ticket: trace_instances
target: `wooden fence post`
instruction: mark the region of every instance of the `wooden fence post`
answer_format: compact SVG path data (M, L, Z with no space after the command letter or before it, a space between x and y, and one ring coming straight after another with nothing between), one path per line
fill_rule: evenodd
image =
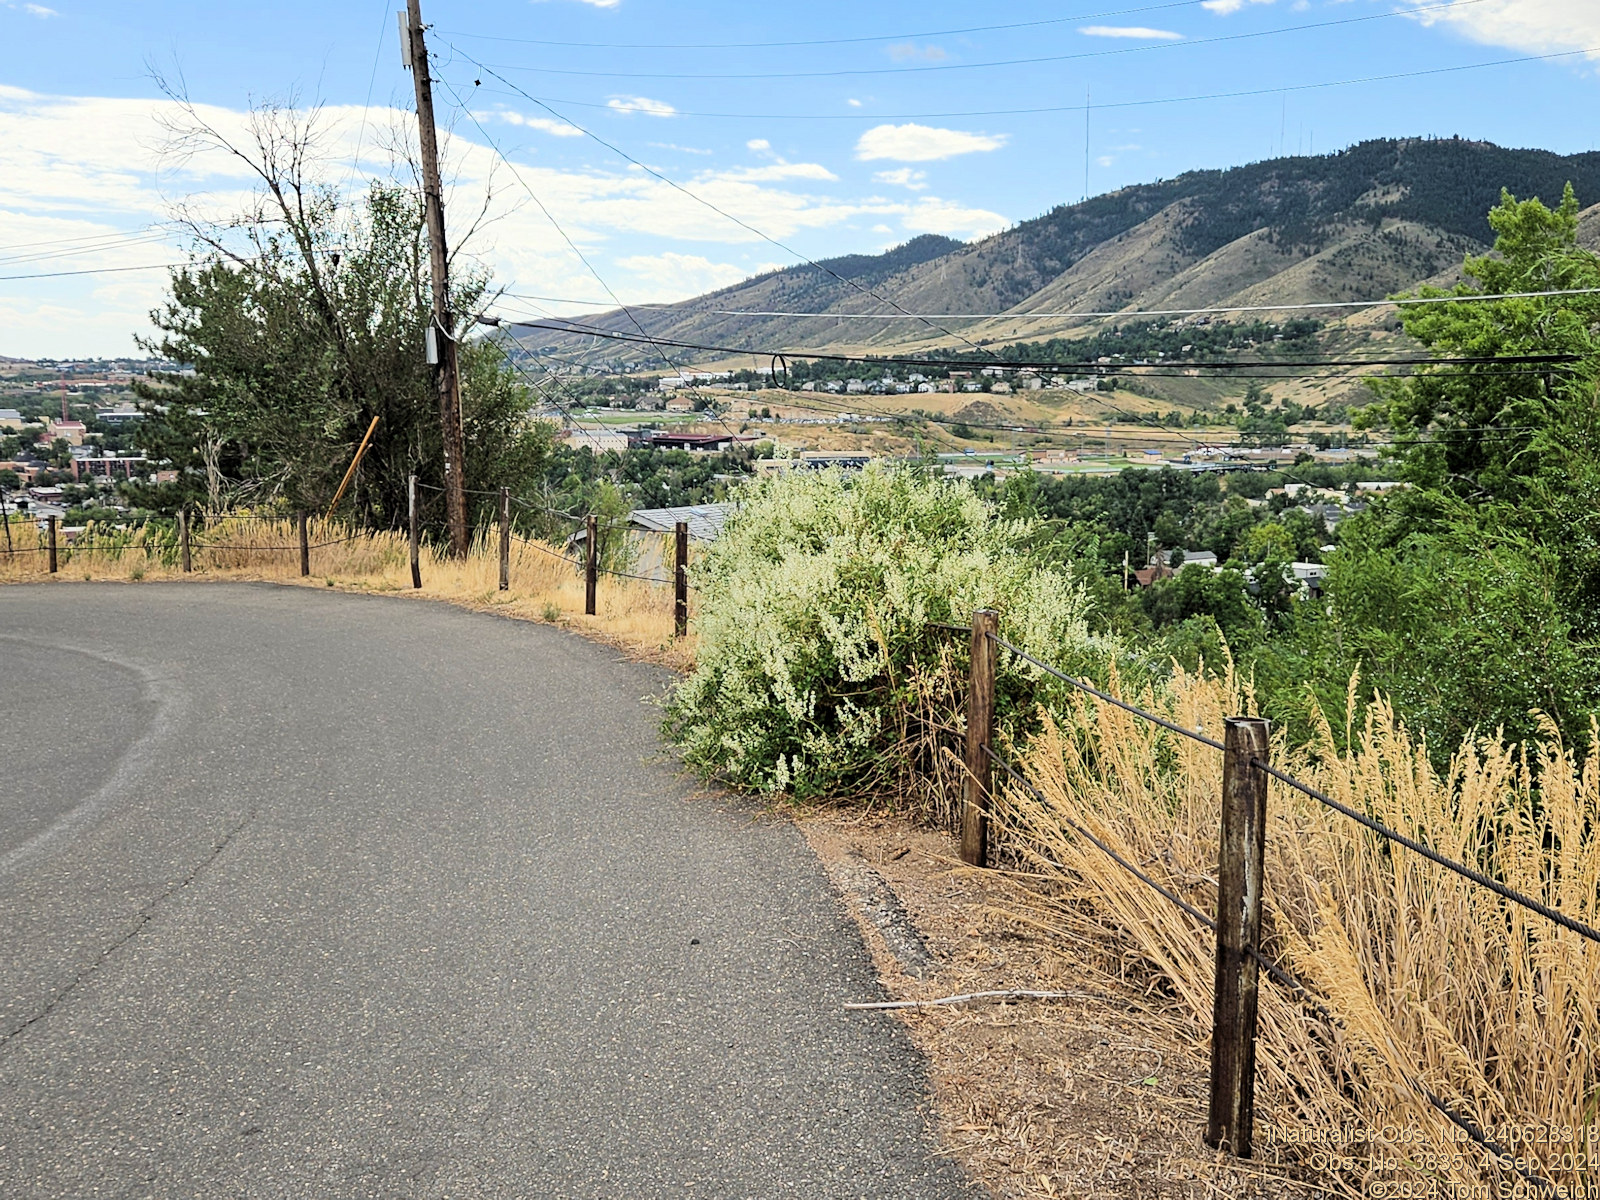
M308 577L310 573L308 518L306 511L299 511L296 516L300 563L300 573L302 577Z
M586 592L585 613L591 616L596 615L597 580L599 556L597 516L590 514L586 521L586 541L587 553L585 571Z
M508 487L501 487L499 499L499 591L509 591L510 548L511 538L510 511L510 492Z
M192 567L189 520L185 508L180 507L177 513L177 520L180 548L180 558L181 568L184 573L190 573Z
M406 518L410 526L411 542L411 586L413 590L422 587L422 538L417 526L417 477L413 474L407 488L406 497L409 505Z
M994 610L980 609L973 613L969 679L960 853L965 864L986 866L988 842L988 812L992 779L991 751L994 735L995 671L997 649L994 638L998 629L998 616Z
M1257 718L1226 719L1219 860L1213 1032L1211 1050L1211 1084L1206 1143L1242 1158L1251 1157L1259 969L1257 957L1261 928L1267 788L1267 775L1251 765L1251 760L1269 761L1269 721Z
M48 532L48 571L52 574L57 573L58 569L57 536L57 528L58 518L53 515L47 518Z
M675 636L682 637L686 635L688 623L688 590L687 571L689 559L688 523L680 521L675 524L675 598L674 602Z

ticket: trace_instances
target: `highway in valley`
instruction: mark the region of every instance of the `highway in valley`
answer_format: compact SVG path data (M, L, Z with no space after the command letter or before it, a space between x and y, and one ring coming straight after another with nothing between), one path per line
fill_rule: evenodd
M255 584L73 584L0 588L0 1196L22 1200L104 1197L869 1197L941 1200L978 1194L937 1148L922 1062L895 1018L840 1007L880 994L865 946L796 828L751 804L697 794L655 734L665 674L554 628L416 601Z

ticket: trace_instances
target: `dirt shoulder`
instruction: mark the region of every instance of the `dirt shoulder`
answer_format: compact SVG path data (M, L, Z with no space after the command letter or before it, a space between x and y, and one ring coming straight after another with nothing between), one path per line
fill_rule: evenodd
M833 878L874 955L884 989L891 1000L924 1000L973 992L1017 989L1069 992L1070 999L975 1002L893 1010L929 1060L935 1111L943 1140L960 1162L997 1197L1154 1198L1320 1196L1322 1191L1227 1159L1203 1145L1208 1073L1205 1050L1180 1035L1158 996L1146 995L1126 982L1122 964L1097 947L1035 932L1022 918L1027 898L1005 875L962 867L952 838L886 817L827 810L802 814L797 821ZM926 945L928 964L904 947L913 936ZM901 908L914 930L909 934L892 915Z

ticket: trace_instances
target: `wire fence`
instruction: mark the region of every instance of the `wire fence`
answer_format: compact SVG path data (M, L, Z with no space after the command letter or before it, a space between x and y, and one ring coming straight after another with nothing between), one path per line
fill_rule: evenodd
M1050 802L1038 786L993 747L994 726L991 706L987 715L987 737L974 736L970 720L974 710L971 697L986 687L992 692L992 659L987 682L978 676L976 648L981 639L1075 689L1160 728L1226 755L1232 753L1226 744L1113 695L1034 656L980 624L976 616L972 627L946 622L927 622L928 629L972 635L976 659L969 683L969 729L938 725L939 731L967 737L969 752L974 748L1011 783L1045 806ZM1245 767L1295 790L1360 825L1388 843L1403 848L1588 941L1600 943L1600 931L1572 917L1337 800L1253 754L1244 760ZM1568 1193L1526 1166L1525 1161L1493 1138L1471 1116L1464 1114L1415 1077L1405 1081L1431 1106L1473 1142L1489 1153L1494 1164L1511 1170L1538 1195L1554 1197ZM1080 822L1051 805L1054 815L1111 861L1212 934L1220 936L1222 885L1219 880L1219 917L1210 916L1122 854ZM1266 956L1253 940L1242 946L1243 955L1330 1027L1340 1021L1333 1009L1299 978ZM987 808L976 812L970 803L963 808L963 845L987 846L987 835L969 840L965 826L973 818L987 822ZM1213 1113L1217 1102L1217 1041L1223 1031L1213 1029ZM1241 1132L1247 1155L1251 1131L1231 1130L1236 1152ZM992 797L992 787L984 780L978 781L986 804ZM965 765L968 781L978 774L969 760ZM1222 989L1222 957L1219 953L1217 988ZM1228 858L1227 835L1224 830L1222 857ZM1219 877L1227 871L1226 861L1219 865ZM1256 925L1258 931L1260 895L1258 891ZM1252 1009L1250 1036L1254 1037L1254 1013Z

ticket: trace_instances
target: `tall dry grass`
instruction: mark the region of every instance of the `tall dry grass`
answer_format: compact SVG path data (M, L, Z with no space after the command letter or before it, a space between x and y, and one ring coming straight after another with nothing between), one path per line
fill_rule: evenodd
M1530 1162L1524 1169L1566 1188L1600 1187L1600 1112L1600 947L1374 834L1292 789L1273 784L1269 801L1264 951L1307 985L1316 1003L1262 978L1257 1097L1257 1155L1327 1168L1329 1152L1348 1160L1334 1172L1350 1194L1374 1195L1373 1181L1410 1181L1413 1195L1498 1195L1521 1177L1470 1142L1424 1095L1431 1090ZM1041 797L1011 788L1001 807L1005 833L1043 879L1034 917L1068 936L1091 938L1132 954L1151 985L1165 988L1201 1048L1211 1023L1214 943L1212 935L1071 830L1076 821L1199 907L1214 912L1221 754L1084 696L1023 755ZM1321 791L1586 923L1600 923L1600 755L1580 763L1554 730L1540 743L1514 748L1486 739L1462 748L1443 778L1383 703L1357 714L1352 698L1345 755L1326 725L1311 746L1274 745L1274 761ZM1226 715L1253 711L1249 687L1239 679L1179 675L1153 704L1187 726L1219 735Z
M498 531L491 526L479 531L466 558L454 559L427 541L421 551L422 590L412 590L407 539L401 532L357 532L338 522L310 521L310 577L301 578L296 527L291 520L230 515L198 526L191 536L192 572L182 572L176 535L172 528L150 524L129 531L90 525L70 545L62 538L58 546L58 573L50 576L43 536L31 522L12 522L13 546L38 552L0 555L0 583L34 581L244 580L405 595L446 601L473 609L568 626L612 642L634 653L680 667L692 659L692 639L673 638L672 588L644 581L601 575L595 617L586 616L583 574L554 545L514 537L511 544L509 590L499 591Z

